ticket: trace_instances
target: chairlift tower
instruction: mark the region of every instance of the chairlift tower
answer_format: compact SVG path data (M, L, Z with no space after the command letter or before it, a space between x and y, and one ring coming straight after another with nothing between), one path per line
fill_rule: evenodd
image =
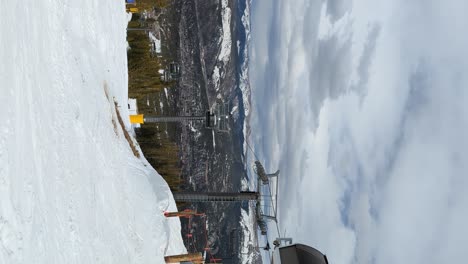
M147 32L151 30L151 28L145 28L141 27L135 28L127 27L127 31L142 31Z
M278 183L276 185L276 189L275 198L273 198L270 187L270 179L279 177L279 170L274 173L267 174L262 164L258 160L255 163L255 171L258 176L260 182L257 186L257 191L253 192L251 191L235 193L233 192L228 193L222 192L178 192L172 193L176 202L231 202L254 201L256 202L255 209L255 214L258 226L262 234L266 236L268 228L267 221L270 220L277 222L277 201L276 196ZM269 207L272 209L266 212L261 208ZM264 194L264 189L266 188L270 189L268 194ZM267 205L269 201L272 205ZM265 199L268 195L267 202Z
M259 199L259 194L256 192L241 192L237 193L231 192L232 193L218 192L175 192L173 194L175 202L231 202L250 201Z
M142 114L134 115L130 115L130 122L133 124L156 123L161 123L174 122L183 123L193 121L204 121L206 128L214 130L220 132L229 132L228 122L229 120L229 109L228 104L220 101L214 106L213 111L207 111L204 115L182 116L146 116Z

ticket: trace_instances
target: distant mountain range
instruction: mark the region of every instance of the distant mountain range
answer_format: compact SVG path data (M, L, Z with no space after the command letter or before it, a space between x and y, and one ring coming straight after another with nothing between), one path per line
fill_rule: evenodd
M229 110L232 117L229 123L230 133L218 133L204 128L202 124L181 125L176 139L181 147L182 176L185 183L182 189L196 191L241 191L248 180L246 169L251 166L245 162L245 137L249 134L250 90L248 71L248 48L250 37L250 0L228 1L202 1L186 0L177 2L175 7L180 14L180 20L176 21L179 35L178 60L181 66L181 77L178 81L174 93L177 97L176 113L183 115L204 113L205 109L211 109L219 99L229 104ZM219 203L215 204L194 204L187 207L206 212L209 225L208 236L216 258L223 258L223 263L261 263L258 251L255 247L247 247L247 242L257 238L254 223L248 214L249 208L248 204L228 203ZM196 240L194 245L187 246L204 247L206 238ZM194 227L195 238L201 231Z

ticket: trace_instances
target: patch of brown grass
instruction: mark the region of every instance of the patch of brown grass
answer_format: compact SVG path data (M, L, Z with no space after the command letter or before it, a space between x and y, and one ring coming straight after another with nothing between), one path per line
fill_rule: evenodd
M110 104L110 102L109 91L107 82L104 82L103 87L106 98ZM115 117L113 113L112 115L112 122L114 131L117 137L119 136L118 130L117 123L115 120Z
M118 103L114 100L115 111L117 116L118 121L124 134L124 136L128 143L135 157L140 158L140 154L138 151L132 138L126 129L122 118L118 109ZM110 100L108 85L105 81L103 86L105 95L110 104L111 102L111 98ZM112 121L113 127L117 137L119 137L118 129L114 114L112 114Z

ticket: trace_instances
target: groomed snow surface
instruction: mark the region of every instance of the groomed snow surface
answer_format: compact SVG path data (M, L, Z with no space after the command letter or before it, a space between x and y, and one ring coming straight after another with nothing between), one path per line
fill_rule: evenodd
M0 136L0 263L164 263L163 256L185 252L180 233L180 222L176 219L166 220L162 212L176 210L172 195L166 183L143 157L136 158L122 132L129 127L127 106L126 15L123 1L106 0L92 1L59 0L51 1L14 0L7 3L0 10ZM119 124L116 108L120 111L125 128ZM114 100L119 104L115 107Z

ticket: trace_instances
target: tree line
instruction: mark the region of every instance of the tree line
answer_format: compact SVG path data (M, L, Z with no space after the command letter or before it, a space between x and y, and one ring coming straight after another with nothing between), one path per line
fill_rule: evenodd
M158 71L166 67L167 60L164 55L160 56L154 56L150 50L152 44L146 31L128 31L127 38L130 48L127 52L129 83L129 97L137 99L138 110L140 114L154 114L153 109L145 103L150 97L159 100L159 94L163 91L164 87L170 87L174 85L174 82L165 82ZM146 158L153 167L157 170L170 186L171 190L177 191L182 183L179 156L179 148L175 142L158 126L153 124L144 124L141 128L137 129L137 140ZM168 7L169 1L165 0L137 0L137 7L141 10L145 9L149 10L155 7L160 8ZM132 28L147 27L147 24L141 25L140 14L134 14L128 26ZM155 23L153 19L144 23ZM155 105L159 105L158 101Z

